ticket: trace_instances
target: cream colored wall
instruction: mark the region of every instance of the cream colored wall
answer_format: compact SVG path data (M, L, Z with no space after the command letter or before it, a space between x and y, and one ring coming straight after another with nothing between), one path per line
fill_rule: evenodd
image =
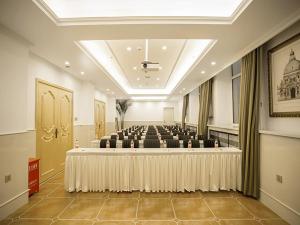
M260 151L261 191L261 201L276 212L291 224L300 224L300 199L299 195L300 185L300 138L292 138L267 134L260 134ZM276 175L281 175L283 179L282 183L276 182Z

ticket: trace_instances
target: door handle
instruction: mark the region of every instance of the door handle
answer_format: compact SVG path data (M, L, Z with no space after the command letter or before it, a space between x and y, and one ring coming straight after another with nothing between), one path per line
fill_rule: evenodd
M55 132L55 136L57 139L58 135L58 129L56 127Z

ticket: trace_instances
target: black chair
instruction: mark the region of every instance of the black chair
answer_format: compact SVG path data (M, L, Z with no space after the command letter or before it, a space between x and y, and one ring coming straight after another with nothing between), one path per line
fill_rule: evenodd
M173 135L161 135L161 139L164 140L170 139L173 140Z
M197 135L198 140L205 140L208 139L204 136L206 135Z
M100 148L106 148L106 145L107 139L101 139L100 144ZM110 148L116 148L116 140L109 140L110 144Z
M128 140L130 140L134 139L134 136L132 135L128 135Z
M111 135L111 140L116 140L117 139L117 135Z
M199 140L195 140L191 139L192 148L200 148L200 144ZM187 148L188 146L188 144L189 140L184 140L183 143L184 148Z
M119 140L124 140L124 136L123 133L119 133L118 136L119 134Z
M179 140L166 139L167 148L179 148L180 146Z
M160 141L157 139L145 139L144 142L144 148L160 148Z
M204 148L213 148L214 146L214 140L210 139L206 140L203 141Z
M139 148L139 141L137 140L123 140L122 143L122 148L131 148L131 141L135 142L134 143L134 148Z
M189 140L190 138L190 136L188 135L178 135L178 139L181 140Z
M146 134L145 139L158 139L158 136L156 135L147 135Z

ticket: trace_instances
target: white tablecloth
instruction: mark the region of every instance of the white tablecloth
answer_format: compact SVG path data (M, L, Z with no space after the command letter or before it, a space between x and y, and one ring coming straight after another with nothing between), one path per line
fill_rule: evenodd
M206 149L202 148L194 149L134 149L111 149L89 148L80 148L68 151L65 164L65 189L70 192L77 191L103 191L107 190L114 191L131 191L135 190L146 191L168 191L177 192L201 190L203 191L234 190L240 190L241 186L241 151L234 148L218 148Z

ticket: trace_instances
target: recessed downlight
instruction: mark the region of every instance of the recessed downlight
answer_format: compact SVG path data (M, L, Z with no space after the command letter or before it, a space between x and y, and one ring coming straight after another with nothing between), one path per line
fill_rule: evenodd
M135 66L134 65L133 70L137 71L137 66Z
M212 66L216 65L216 63L217 62L213 61L211 63Z
M65 61L65 63L64 63L66 68L69 68L70 66L70 65L69 61Z
M141 78L137 77L137 81L141 80L139 79Z
M165 45L163 45L162 48L162 50L165 50L163 51L167 50L167 46Z
M106 91L110 91L109 87L108 89L107 87Z
M160 66L157 68L160 70L162 70L162 67Z
M126 49L128 52L132 51L132 49L129 45Z
M81 71L80 73L81 75L85 75L85 72Z
M161 79L158 77L155 79L158 81Z
M201 74L205 74L205 71L203 70L202 69Z

